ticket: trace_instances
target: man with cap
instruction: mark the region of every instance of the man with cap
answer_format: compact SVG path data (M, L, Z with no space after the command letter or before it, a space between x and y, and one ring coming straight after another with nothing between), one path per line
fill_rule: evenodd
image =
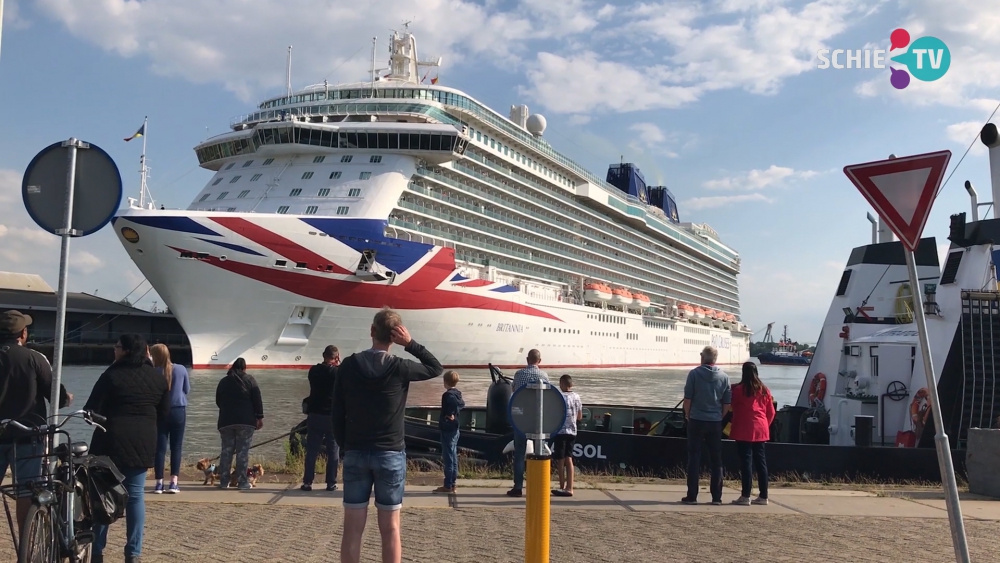
M52 376L51 367L45 356L24 346L28 337L27 327L32 323L31 317L15 310L9 310L0 314L0 420L12 419L28 426L37 426L45 423L47 419L46 401L51 395ZM13 464L12 471L15 484L22 484L38 478L41 474L41 462L42 444L38 437L19 438L22 433L12 428L8 428L0 433L0 484L9 466ZM17 503L17 518L19 526L26 516L31 500L27 491L20 491ZM73 396L61 385L60 408L70 405Z

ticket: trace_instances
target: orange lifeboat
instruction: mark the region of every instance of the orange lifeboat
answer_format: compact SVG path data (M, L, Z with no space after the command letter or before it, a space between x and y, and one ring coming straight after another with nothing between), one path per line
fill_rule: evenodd
M633 296L636 304L641 307L645 308L650 306L650 298L644 294L640 293L634 293Z
M680 303L678 306L678 311L680 315L686 318L693 318L695 313L695 309L692 305L684 303Z
M706 310L703 308L699 307L695 307L694 310L694 317L700 319L702 319L706 317Z
M624 288L613 288L611 291L611 303L619 305L631 305L633 301L633 296L631 292Z
M584 294L585 300L594 302L611 300L612 295L611 288L605 284L601 283L588 283L584 285Z

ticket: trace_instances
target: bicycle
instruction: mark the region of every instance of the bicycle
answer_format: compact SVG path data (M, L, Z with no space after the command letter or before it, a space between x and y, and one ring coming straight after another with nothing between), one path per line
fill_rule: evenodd
M89 450L87 442L72 442L69 433L62 427L73 418L81 418L88 424L105 431L101 423L107 422L105 418L89 411L81 410L68 415L60 424L30 427L13 420L0 420L0 433L10 427L22 431L24 438L43 437L42 474L37 480L20 485L11 484L0 486L4 507L19 563L89 563L94 535L89 526L83 525L83 508L80 493L82 486L77 479L76 465L86 457ZM21 524L19 541L16 533L8 499L16 500L26 489L30 490L32 502L25 519ZM56 445L57 435L66 435L66 442Z

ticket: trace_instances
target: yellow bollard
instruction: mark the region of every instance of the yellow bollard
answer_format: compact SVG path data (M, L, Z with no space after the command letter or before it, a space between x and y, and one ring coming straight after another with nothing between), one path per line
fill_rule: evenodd
M525 563L549 563L550 549L550 487L551 473L549 457L531 455L526 459L527 489L525 528Z

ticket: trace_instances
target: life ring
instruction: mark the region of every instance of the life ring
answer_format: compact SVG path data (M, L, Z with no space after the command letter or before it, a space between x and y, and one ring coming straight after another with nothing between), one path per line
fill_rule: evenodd
M827 387L827 378L821 371L814 376L811 382L809 392L809 402L811 406L817 403L823 404Z
M923 387L917 391L911 403L910 409L911 421L915 424L925 424L931 411L930 404L930 395L927 388Z

